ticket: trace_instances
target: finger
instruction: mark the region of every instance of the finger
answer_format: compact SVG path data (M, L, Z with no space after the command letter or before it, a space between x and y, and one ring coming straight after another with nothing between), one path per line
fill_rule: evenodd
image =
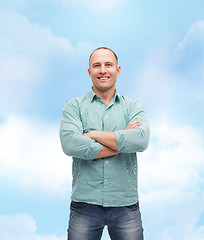
M136 120L134 120L129 123L130 124L141 124L141 122Z
M137 126L142 125L140 124L142 123L138 122L131 125L132 126Z
M125 128L127 129L135 129L139 127L140 126L136 125L134 126L129 126Z
M133 121L129 122L126 128L127 129L132 129L137 128L140 124L141 126L141 122L140 122L136 120L131 120Z
M142 123L139 123L131 125L131 128L138 128L141 124Z

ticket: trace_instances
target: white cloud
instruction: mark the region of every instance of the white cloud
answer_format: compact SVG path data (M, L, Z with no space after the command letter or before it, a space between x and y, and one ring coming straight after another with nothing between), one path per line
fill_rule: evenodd
M181 71L185 76L185 78L187 74L191 77L195 84L202 81L203 83L204 75L204 70L203 66L204 62L204 21L199 20L201 21L198 21L189 28L186 34L183 38L182 41L179 42L177 48L176 46L175 53L174 64L178 70L176 71Z
M67 186L71 187L71 167L72 159L63 153L60 145L59 134L59 126L50 124L45 122L41 123L29 119L12 116L5 123L0 126L0 144L1 148L0 155L0 177L21 184L25 187L42 190L63 195L67 194Z
M195 51L196 54L198 49L203 52L200 53L204 54L204 22L203 20L199 20L189 28L186 34L183 38L181 42L179 42L179 43L176 50L177 52L181 52L182 51L183 53L187 51L185 50L190 50ZM194 49L191 48L193 47Z
M172 100L173 94L175 88L174 83L172 80L172 77L167 68L166 65L167 62L166 55L163 51L166 51L164 50L160 50L155 55L155 51L152 55L148 56L148 60L144 64L137 78L140 82L136 81L137 85L137 95L142 96L145 92L145 95L150 96L152 100L157 101L162 101L160 100L167 102Z
M60 0L61 3L66 6L70 6L84 8L92 11L96 13L103 13L108 11L118 6L122 5L125 1L123 0L111 0L113 1L105 0L97 0L99 1L91 0ZM53 1L57 2L59 1L55 0Z
M90 44L81 42L74 48L66 38L53 35L51 28L46 27L42 27L35 23L31 23L27 18L13 11L0 10L0 33L1 31L0 40L0 115L5 115L13 111L17 112L19 109L23 109L33 102L33 97L37 87L41 84L44 83L50 79L54 70L61 73L61 66L75 61L75 59L80 58L85 50L90 48Z
M0 30L1 34L0 39L0 108L0 114L4 114L13 110L21 109L29 104L32 99L32 93L35 92L35 87L46 80L49 75L49 63L56 57L61 58L57 55L65 56L71 54L73 50L70 44L66 39L59 37L53 35L50 28L42 28L37 24L32 24L27 20L28 19L17 13L3 10L0 13Z
M204 67L203 69L204 61L204 21L198 21L190 27L180 42L172 49L160 48L149 51L139 72L136 73L135 88L132 89L132 95L137 95L137 99L142 99L144 103L148 106L150 111L155 114L161 116L162 120L170 117L165 115L170 109L175 116L181 113L187 114L187 110L186 106L189 105L189 110L192 106L194 109L194 113L201 117L202 112L198 109L203 105L204 97ZM174 118L172 114L170 118Z
M38 234L36 233L37 227L36 223L32 216L25 214L17 214L19 215L14 215L10 216L6 215L0 215L0 239L5 240L56 240L62 240L66 239L66 235L58 237L54 234L50 235L42 234Z
M39 60L43 61L48 59L56 54L60 54L65 55L73 54L73 48L68 40L62 37L54 36L50 27L41 27L36 23L30 23L28 19L20 14L12 11L0 10L0 29L2 33L0 39L1 43L0 47L1 55L1 59L4 57L17 56L15 57L24 56L29 56L33 58L38 62Z
M152 141L148 150L139 156L139 180L141 192L140 194L142 209L145 222L147 239L166 240L188 240L192 239L197 240L203 240L203 229L204 223L199 222L201 216L204 211L204 195L203 191L204 185L204 176L203 172L204 166L204 152L203 147L204 141L198 129L191 126L172 126L165 124L156 126L151 128L151 137Z
M169 188L172 184L174 189L176 184L177 187L182 186L194 187L193 179L197 183L199 180L198 174L196 172L197 167L204 165L203 161L204 157L204 152L202 148L203 141L198 130L195 130L192 126L188 126L177 127L173 128L166 125L161 125L152 127L152 136L153 140L152 144L145 154L148 156L148 162L146 171L148 172L152 169L151 174L155 174L151 181L151 186L153 186L155 180L156 182L156 189L159 179L163 179L160 185L166 186L167 182ZM152 161L152 154L154 154L153 159L157 159Z

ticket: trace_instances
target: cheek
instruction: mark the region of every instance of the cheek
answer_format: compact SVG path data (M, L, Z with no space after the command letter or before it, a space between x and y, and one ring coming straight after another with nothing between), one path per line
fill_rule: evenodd
M112 76L117 76L118 75L118 71L116 71L114 70L110 72Z
M92 78L96 78L97 76L97 71L92 71L91 76Z

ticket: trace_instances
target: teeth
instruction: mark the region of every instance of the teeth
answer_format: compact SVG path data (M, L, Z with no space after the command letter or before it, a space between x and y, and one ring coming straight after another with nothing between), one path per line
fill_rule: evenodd
M109 79L106 77L104 77L99 79L104 80Z

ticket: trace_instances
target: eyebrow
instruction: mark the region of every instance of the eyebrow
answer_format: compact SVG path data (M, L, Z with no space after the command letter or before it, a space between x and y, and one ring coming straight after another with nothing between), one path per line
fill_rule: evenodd
M92 63L92 65L99 64L101 64L101 62L96 62ZM114 62L108 61L106 62L105 63L105 64L109 63L114 64Z

